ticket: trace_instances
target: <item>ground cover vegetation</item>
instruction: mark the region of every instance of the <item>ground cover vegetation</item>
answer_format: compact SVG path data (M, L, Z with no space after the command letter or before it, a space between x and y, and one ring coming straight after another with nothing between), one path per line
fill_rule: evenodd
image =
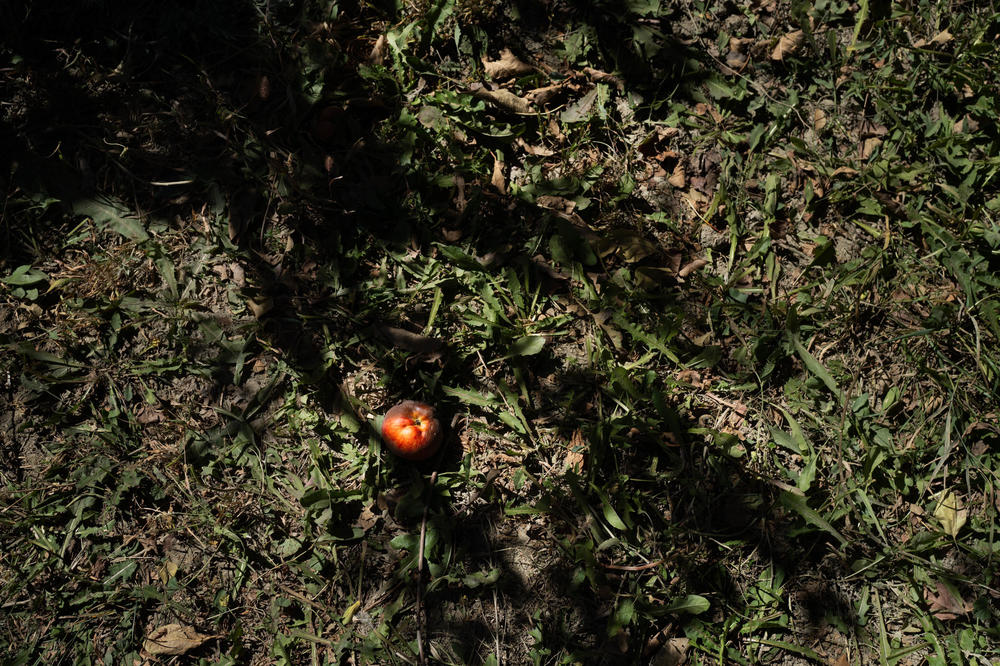
M0 240L0 655L10 664L395 664L990 664L1000 659L1000 400L1000 176L1000 7L990 2L793 1L480 2L475 0L64 3L19 1L1 6L0 137L4 191ZM379 416L403 398L434 404L445 433L441 453L423 463L399 460L379 443Z

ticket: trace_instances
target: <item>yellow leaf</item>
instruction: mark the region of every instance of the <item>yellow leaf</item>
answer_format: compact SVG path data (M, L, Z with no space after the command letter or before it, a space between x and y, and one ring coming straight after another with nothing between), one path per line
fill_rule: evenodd
M933 513L934 517L940 522L944 531L955 538L968 519L968 511L959 497L949 490L939 493L937 505Z
M158 575L163 583L166 584L170 578L176 576L179 569L178 563L173 560L168 558L161 566L158 571Z

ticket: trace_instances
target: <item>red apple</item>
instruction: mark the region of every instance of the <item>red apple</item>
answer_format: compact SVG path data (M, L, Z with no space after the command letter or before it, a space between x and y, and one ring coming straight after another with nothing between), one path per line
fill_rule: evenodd
M391 451L404 459L418 461L427 459L439 449L442 439L441 423L435 418L434 408L424 403L408 400L400 403L390 409L386 414L382 424L381 433L384 442Z

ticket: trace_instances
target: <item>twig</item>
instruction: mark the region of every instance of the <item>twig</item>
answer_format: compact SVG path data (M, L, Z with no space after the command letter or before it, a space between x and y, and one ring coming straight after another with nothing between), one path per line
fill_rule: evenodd
M434 470L431 475L425 499L425 504L421 523L419 539L417 571L416 603L417 619L417 636L419 663L423 665L427 663L424 647L423 632L426 621L422 599L424 551L425 547L426 528L429 506L430 495L437 477L438 471Z
M619 565L607 563L602 563L602 566L608 569L619 571L636 572L651 569L663 564L664 560L660 559L643 565Z

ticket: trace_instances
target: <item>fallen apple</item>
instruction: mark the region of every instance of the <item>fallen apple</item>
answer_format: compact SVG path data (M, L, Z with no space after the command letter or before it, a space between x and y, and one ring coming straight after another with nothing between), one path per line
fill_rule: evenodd
M381 434L384 442L391 451L404 459L418 461L427 459L439 449L442 439L441 425L435 417L434 407L417 401L407 400L396 405L387 412L382 423Z

